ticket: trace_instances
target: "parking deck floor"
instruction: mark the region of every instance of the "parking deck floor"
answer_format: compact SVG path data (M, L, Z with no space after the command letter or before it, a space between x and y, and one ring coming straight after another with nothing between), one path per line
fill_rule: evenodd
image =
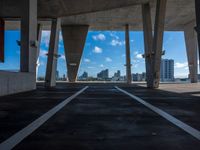
M24 139L15 145L13 149L22 150L44 150L48 149L65 150L103 150L107 149L120 150L146 149L163 150L200 150L200 140L161 116L126 94L118 90L115 85L95 84L62 84L55 88L47 89L40 87L35 91L8 96L0 97L0 143L4 142L10 137L18 132L48 111L59 104L66 99L87 86L87 88L65 105L56 113ZM144 87L135 85L128 87L124 85L118 85L118 87L140 98L179 120L198 131L200 130L200 104L198 96L194 96L189 92L179 93L167 90L151 90Z

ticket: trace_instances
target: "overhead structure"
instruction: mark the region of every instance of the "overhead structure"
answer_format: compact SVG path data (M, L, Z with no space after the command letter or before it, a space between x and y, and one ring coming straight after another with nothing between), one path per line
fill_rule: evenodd
M63 39L65 50L65 52L67 67L68 81L71 82L75 82L76 80L79 67L83 51L87 35L89 27L88 25L64 25L64 24L61 26L62 30Z

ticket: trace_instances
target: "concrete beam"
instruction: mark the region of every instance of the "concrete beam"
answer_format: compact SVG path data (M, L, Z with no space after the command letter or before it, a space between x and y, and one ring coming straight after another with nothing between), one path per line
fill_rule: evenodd
M194 28L195 24L196 23L192 22L188 24L186 24L184 29L185 41L187 53L188 62L190 77L189 75L191 82L192 83L197 83L198 81L198 65L197 58L198 60L197 55L197 40Z
M144 43L145 51L145 55L144 53L145 58L146 72L147 87L149 88L153 87L153 73L152 69L153 67L152 56L152 52L153 38L151 15L151 10L150 5L148 2L147 4L143 4L142 7L143 24Z
M21 45L20 68L21 72L31 72L35 73L36 69L36 62L37 44L37 0L22 0L23 2L23 9L24 13L22 14L21 21Z
M56 86L56 72L57 66L58 50L59 35L60 23L60 19L55 19L52 21L51 30L50 40L49 47L48 56L46 72L45 82L45 86L47 87L51 87Z
M126 74L127 84L131 84L132 82L131 67L130 51L130 43L129 30L129 26L127 23L125 26L125 38L126 52Z
M156 8L156 12L154 28L154 34L152 50L153 54L153 69L152 67L153 75L153 81L152 85L154 85L150 88L157 88L159 87L160 77L160 70L161 58L162 52L163 40L164 30L165 18L166 8L167 0L157 0Z
M68 78L69 82L75 82L77 77L78 70L79 68L80 62L82 55L88 31L89 26L87 25L63 25L61 26L62 30L63 40L64 41L65 53L67 64Z
M4 37L5 39L4 34L5 28L5 24L4 20L0 18L0 62L4 62Z

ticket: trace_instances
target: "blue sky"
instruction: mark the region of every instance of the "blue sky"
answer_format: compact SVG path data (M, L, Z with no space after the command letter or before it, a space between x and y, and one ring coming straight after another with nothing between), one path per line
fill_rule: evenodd
M97 73L104 69L109 69L110 78L117 70L121 70L122 75L125 75L125 49L124 32L122 31L114 32L116 31L89 31L86 42L79 70L79 75L81 75L84 71L88 72L89 76L94 76L95 78ZM164 40L163 49L167 52L163 58L171 59L175 59L175 77L187 77L188 73L187 61L185 45L183 32L165 32L164 36ZM16 40L20 40L20 31L6 31L5 36L5 63L0 63L0 70L19 70L20 62L20 48L21 47L17 46ZM139 31L137 32L130 32L130 42L131 52L132 72L137 73L145 72L145 65L144 60L141 56L144 52L144 48L143 33ZM42 31L42 38L40 48L40 55L39 59L40 63L38 74L40 76L44 76L45 74L47 58L46 54L48 50L50 31ZM59 52L58 52L61 56L58 60L57 70L59 71L59 75L61 76L67 72L66 66L66 62L64 54L64 49L62 37L60 32L59 47Z

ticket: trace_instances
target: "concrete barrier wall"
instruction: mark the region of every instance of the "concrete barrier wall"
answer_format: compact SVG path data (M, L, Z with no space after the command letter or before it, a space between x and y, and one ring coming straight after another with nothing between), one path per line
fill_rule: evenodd
M33 73L28 73L16 72L0 71L0 96L2 96L17 93L28 91L36 89L36 83L35 74Z

